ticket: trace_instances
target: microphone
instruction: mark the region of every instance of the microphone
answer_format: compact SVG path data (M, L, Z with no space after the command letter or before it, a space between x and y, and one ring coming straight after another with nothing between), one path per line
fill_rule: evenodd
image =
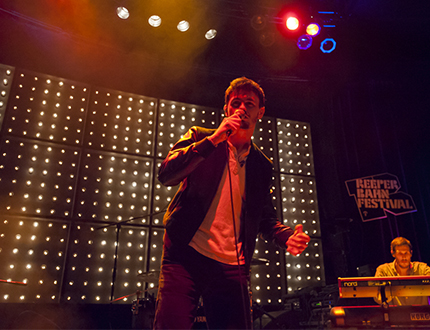
M227 137L231 137L230 136L232 133L232 129L228 129L226 133ZM240 109L239 109L234 112L235 113L237 112L240 111ZM238 116L242 119L242 115ZM243 110L241 111L245 111L244 112L246 115L246 111Z

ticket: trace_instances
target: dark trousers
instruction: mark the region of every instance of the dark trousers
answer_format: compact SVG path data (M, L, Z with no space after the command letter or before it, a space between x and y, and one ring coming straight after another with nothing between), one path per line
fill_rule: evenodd
M245 266L227 265L201 255L189 246L180 248L168 247L165 243L159 284L154 325L154 329L191 329L195 318L200 296L203 298L203 307L209 329L251 329L250 302L247 285L249 274L245 270Z

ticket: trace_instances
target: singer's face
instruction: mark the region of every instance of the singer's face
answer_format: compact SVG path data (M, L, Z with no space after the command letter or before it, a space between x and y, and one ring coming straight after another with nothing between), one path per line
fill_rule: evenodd
M255 125L259 119L263 117L264 111L264 107L260 108L259 105L259 99L257 95L252 91L240 90L235 90L231 95L228 103L226 109L226 115L229 116L233 115L238 110L242 119L240 129L254 129Z

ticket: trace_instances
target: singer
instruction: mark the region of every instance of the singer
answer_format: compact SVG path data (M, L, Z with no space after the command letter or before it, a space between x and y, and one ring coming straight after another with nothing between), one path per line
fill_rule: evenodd
M232 81L225 93L224 111L226 116L217 129L193 127L175 144L161 165L158 175L159 182L167 186L179 185L178 191L169 206L164 218L165 231L161 271L154 324L154 329L190 329L193 325L196 310L201 296L209 329L252 329L248 285L250 265L257 235L289 251L294 255L302 253L311 238L303 232L301 224L293 230L278 221L272 202L271 192L272 180L272 163L251 140L257 122L265 113L265 95L263 90L255 81L242 77Z

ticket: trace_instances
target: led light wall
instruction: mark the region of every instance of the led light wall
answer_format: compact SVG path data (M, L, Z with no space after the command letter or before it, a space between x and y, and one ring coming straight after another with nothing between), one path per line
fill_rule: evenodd
M285 257L288 288L288 293L307 286L320 286L324 281L321 236L318 215L317 201L311 143L309 124L278 119L277 124L278 149L279 157L279 178L281 183L282 215L283 223L293 228L298 224L302 224L305 232L312 238L307 249L298 257L291 256L287 251Z
M260 148L274 163L274 174L273 199L278 211L278 215L284 224L292 228L301 223L305 232L311 236L311 241L304 253L297 257L291 255L285 251L279 251L269 242L258 239L254 255L255 259L252 269L251 282L253 298L258 304L269 305L282 304L286 296L308 286L321 286L325 285L320 231L313 164L311 138L309 125L305 123L264 117L257 126L253 140Z
M0 76L1 80L0 87L0 126L2 124L7 103L9 95L10 95L10 91L14 69L13 67L1 65L0 68Z
M120 304L131 303L137 296L155 296L157 292L157 279L162 249L163 230L162 217L177 188L161 186L156 177L159 166L173 144L193 125L216 128L222 119L222 109L213 109L100 88L6 66L0 66L0 118L3 122L0 134L0 278L10 283L0 282L0 302L79 303L108 303L113 300ZM252 267L251 285L253 298L259 304L277 306L282 305L285 295L306 286L320 286L324 284L324 276L310 133L310 127L304 123L265 117L258 124L253 140L274 163L273 198L281 221L292 227L301 223L312 238L309 248L300 257L294 257L258 237Z

